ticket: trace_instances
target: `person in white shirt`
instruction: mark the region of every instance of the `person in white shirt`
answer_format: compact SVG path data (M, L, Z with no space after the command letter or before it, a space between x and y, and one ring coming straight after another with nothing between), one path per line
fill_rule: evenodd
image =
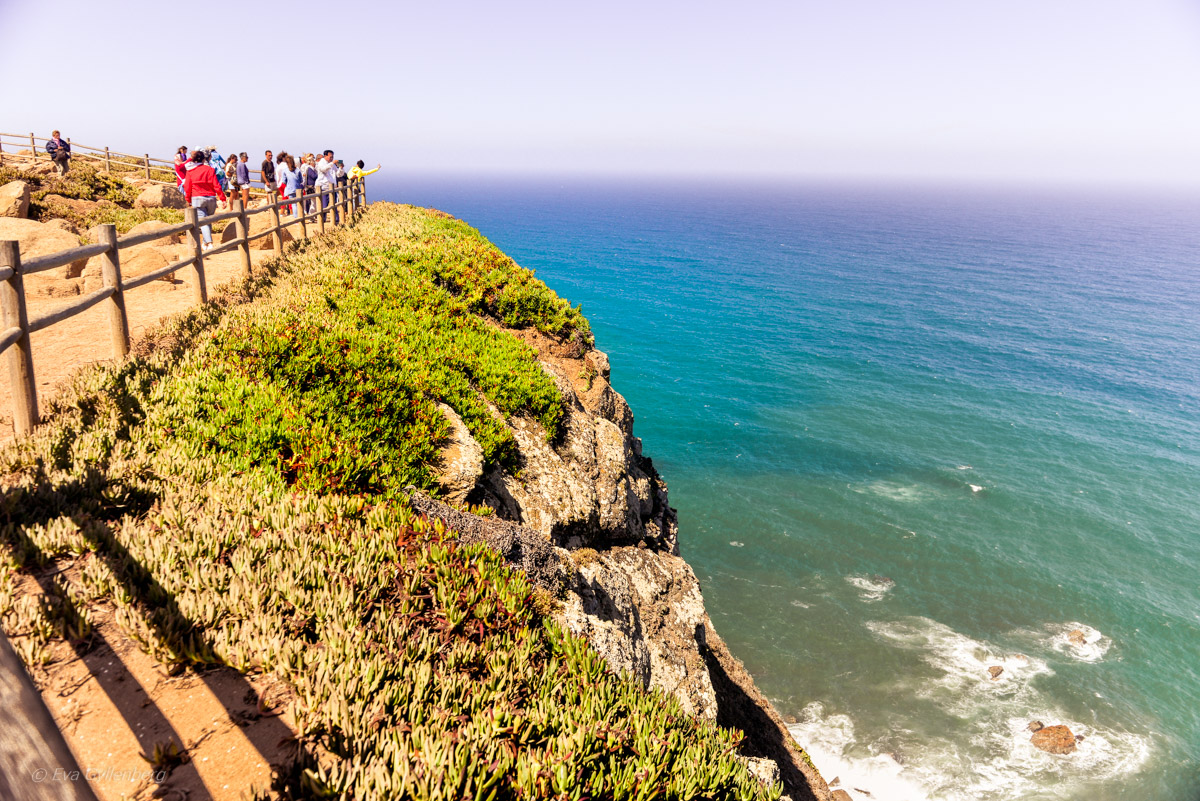
M320 194L322 214L322 222L325 218L325 210L329 204L333 202L332 193L336 187L336 176L337 168L334 156L334 151L326 149L322 158L316 162L317 175L316 188ZM333 208L334 224L339 223L339 215L336 206Z

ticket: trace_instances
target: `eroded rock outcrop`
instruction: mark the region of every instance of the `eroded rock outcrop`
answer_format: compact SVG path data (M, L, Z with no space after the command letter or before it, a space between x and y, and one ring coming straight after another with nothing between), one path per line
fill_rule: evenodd
M562 603L556 617L572 632L584 636L612 668L676 696L685 710L747 733L743 753L768 783L778 776L791 798L828 799L828 788L787 731L786 726L712 627L694 571L678 554L676 511L669 506L666 486L633 433L633 416L626 401L609 384L609 361L603 352L570 347L532 331L513 331L538 351L543 370L553 377L567 407L560 436L550 442L540 424L525 417L507 421L520 451L520 468L516 475L495 467L484 471L481 449L456 413L442 409L454 431L439 464L439 481L449 501L491 506L496 516L479 517L415 495L417 508L462 532L466 541L484 541L530 575L538 585L554 591Z

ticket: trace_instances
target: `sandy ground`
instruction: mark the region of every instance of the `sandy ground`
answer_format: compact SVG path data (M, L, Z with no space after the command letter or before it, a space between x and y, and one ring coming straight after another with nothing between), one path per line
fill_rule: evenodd
M74 371L83 365L113 358L108 315L105 304L101 303L78 315L31 335L39 409L45 409L45 400L53 396L58 386ZM132 341L137 339L166 316L195 306L194 273L190 268L177 273L174 281L158 280L130 291L124 296ZM205 259L206 284L210 296L216 288L239 277L241 270L240 254L235 250ZM0 364L0 444L14 437L12 393L7 353ZM28 314L33 318L79 298L30 295L27 299ZM273 257L274 251L251 250L252 264L256 266Z
M170 801L234 801L271 785L273 765L286 764L294 751L293 728L286 714L289 690L262 677L247 678L230 669L189 670L174 676L127 637L113 619L111 607L88 606L97 626L88 641L71 644L60 640L51 644L51 663L30 670L91 787L102 801L161 798ZM112 358L108 317L103 303L85 312L31 336L40 409L72 371L83 365ZM125 298L132 340L137 339L164 317L195 306L194 272L184 269L173 281L159 280L130 291ZM68 581L86 556L62 560L38 574L24 574L17 579L15 595L39 594L52 574ZM241 257L236 251L204 260L208 292L241 276ZM0 378L0 441L13 438L11 389L6 374ZM69 297L30 296L27 301L31 318L73 300ZM251 251L255 267L274 257L274 251ZM169 752L173 743L181 756L155 762L155 750ZM44 781L56 781L52 770Z

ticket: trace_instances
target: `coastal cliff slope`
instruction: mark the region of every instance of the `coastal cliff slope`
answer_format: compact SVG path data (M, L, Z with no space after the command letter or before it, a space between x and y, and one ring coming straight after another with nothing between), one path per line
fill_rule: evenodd
M269 677L295 747L271 759L271 785L256 788L263 797L454 797L493 790L501 797L550 797L578 791L593 797L828 797L828 788L711 626L695 575L678 554L676 520L662 479L634 435L630 408L609 383L608 359L595 348L585 319L465 224L436 212L376 203L356 226L288 249L270 273L171 323L141 342L134 359L82 371L50 406L46 426L3 453L6 564L0 586L0 618L46 687L74 656L85 662L99 635L115 655L129 642L172 675L221 671L257 694Z

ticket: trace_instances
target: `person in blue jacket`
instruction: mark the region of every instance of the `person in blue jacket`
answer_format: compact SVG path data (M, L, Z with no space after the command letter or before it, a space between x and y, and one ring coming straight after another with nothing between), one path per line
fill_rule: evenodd
M69 168L69 161L71 157L71 151L70 144L61 138L59 130L54 130L44 149L51 158L57 169L60 176L65 175Z

